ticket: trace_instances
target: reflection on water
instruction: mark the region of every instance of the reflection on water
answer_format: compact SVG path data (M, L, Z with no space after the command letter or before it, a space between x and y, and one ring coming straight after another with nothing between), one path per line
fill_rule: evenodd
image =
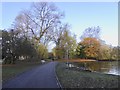
M95 62L85 62L75 63L80 67L86 67L86 68L91 70L94 71L101 72L102 73L111 74L120 75L120 66L119 68L120 62L114 61L97 61Z

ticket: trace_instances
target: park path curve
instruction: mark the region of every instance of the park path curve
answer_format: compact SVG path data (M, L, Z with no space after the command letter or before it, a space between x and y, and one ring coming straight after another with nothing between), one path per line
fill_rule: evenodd
M56 78L55 67L57 64L57 62L50 62L44 65L41 65L33 69L21 74L22 75L19 75L16 77L4 83L2 88L60 88L58 84L58 82Z

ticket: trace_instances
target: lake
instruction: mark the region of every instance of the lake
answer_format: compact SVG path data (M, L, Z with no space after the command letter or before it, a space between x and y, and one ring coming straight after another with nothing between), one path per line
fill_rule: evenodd
M103 73L109 74L120 75L120 62L114 61L94 61L90 62L84 62L74 63L79 67L85 67L90 70L98 72Z

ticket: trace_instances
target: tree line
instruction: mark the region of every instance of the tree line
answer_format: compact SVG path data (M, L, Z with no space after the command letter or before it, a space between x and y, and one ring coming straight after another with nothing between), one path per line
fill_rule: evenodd
M120 55L119 57L120 51L120 47L118 46L114 47L116 46L108 45L104 42L106 41L103 41L100 37L100 27L90 27L86 29L85 28L85 32L84 30L82 37L81 35L81 42L79 42L76 50L77 54L78 57L83 58L93 59L100 60L120 60Z
M100 59L98 60L107 59L112 59L117 60L119 59L118 54L118 50L120 50L120 47L113 47L106 44L101 40L99 36L100 32L100 27L96 27L92 28L92 27L85 29L82 36L81 35L81 40L78 44L76 40L76 35L71 33L70 30L70 25L66 23L62 22L62 20L65 16L63 12L62 12L52 3L42 2L38 2L40 3L32 3L31 7L30 9L21 11L19 15L16 17L11 30L2 30L2 55L2 59L5 64L10 63L8 64L13 64L18 60L24 60L33 58L45 59L49 58L54 59L66 59L79 58L83 58ZM52 50L52 52L48 52L48 47L50 42L54 42L55 46Z

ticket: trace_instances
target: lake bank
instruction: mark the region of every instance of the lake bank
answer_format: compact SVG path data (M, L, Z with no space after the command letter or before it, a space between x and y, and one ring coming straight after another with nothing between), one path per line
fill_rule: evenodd
M117 62L113 61L108 61L110 62L106 61L97 61L95 62L79 62L75 63L77 62L71 63L77 67L81 68L85 68L92 71L93 72L103 73L107 74L120 75L120 66L119 68L120 62L115 61Z
M95 61L97 60L89 59L68 59L70 60L65 59L63 60L58 60L56 61L63 62L87 62L91 61Z
M109 61L107 62L112 61L120 61L120 60L101 60L89 59L67 59L69 60L65 59L63 60L58 60L56 61L63 62L83 62L96 61Z
M100 60L86 59L71 59L69 60L59 60L59 62L62 62L70 64L76 67L77 67L89 70L93 72L97 72L100 73L98 72L108 74L120 75L120 67L117 66L120 66L120 61L112 60L107 61L109 60Z
M80 71L69 69L67 67L65 63L59 63L56 68L56 71L60 82L64 89L65 88L118 88L118 77L120 80L120 76L115 75L111 75L99 73L91 72L84 71Z

